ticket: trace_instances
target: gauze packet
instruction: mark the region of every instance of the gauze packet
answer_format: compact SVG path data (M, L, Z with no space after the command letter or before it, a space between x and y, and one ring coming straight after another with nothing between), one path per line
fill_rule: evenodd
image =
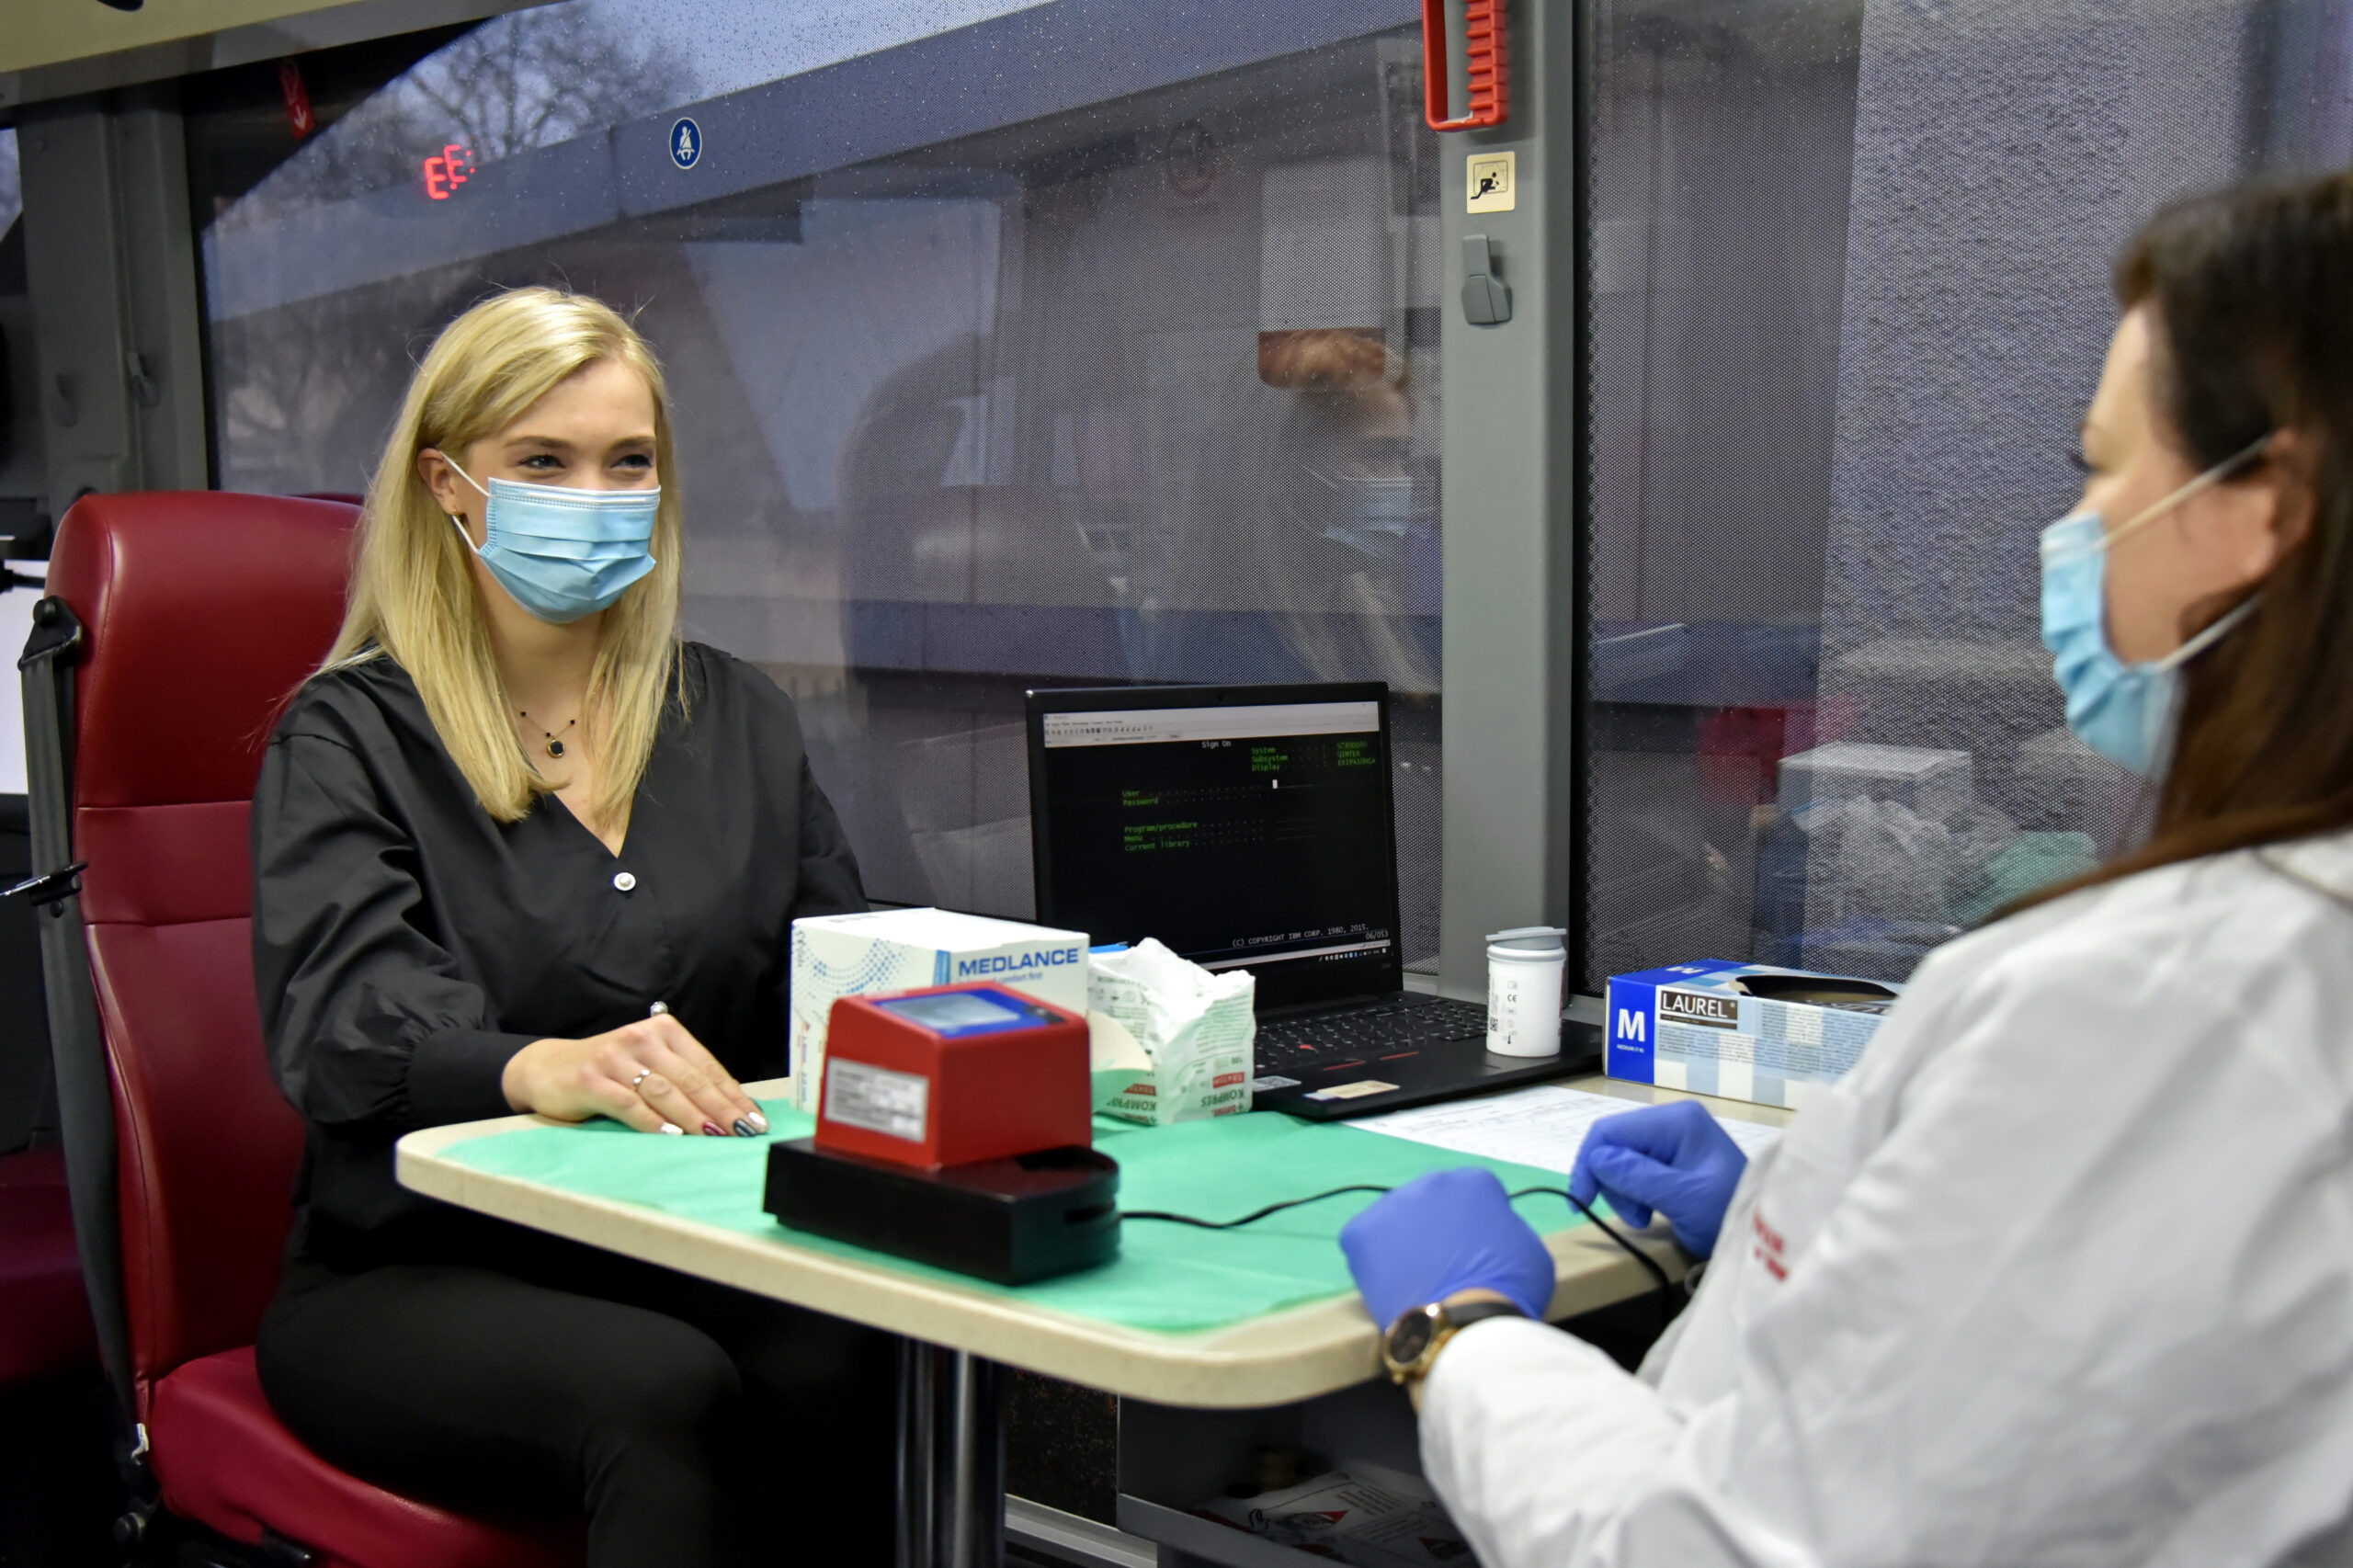
M1255 978L1245 971L1213 972L1176 956L1156 939L1147 938L1132 948L1090 954L1088 1010L1096 1108L1101 1113L1151 1126L1249 1111L1255 1032Z

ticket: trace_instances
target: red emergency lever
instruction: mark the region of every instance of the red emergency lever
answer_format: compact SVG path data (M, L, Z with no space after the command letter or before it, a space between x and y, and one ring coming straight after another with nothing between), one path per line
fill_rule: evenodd
M1489 128L1502 124L1509 114L1509 63L1505 0L1464 0L1464 48L1468 64L1469 103L1465 115L1449 118L1449 77L1445 24L1445 0L1422 0L1426 117L1432 130L1443 131Z

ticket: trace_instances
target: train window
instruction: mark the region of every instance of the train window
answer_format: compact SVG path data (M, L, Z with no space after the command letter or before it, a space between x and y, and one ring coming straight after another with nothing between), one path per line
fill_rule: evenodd
M2037 625L2037 532L2075 503L2069 453L2114 320L2107 270L2115 250L2164 199L2251 174L2320 171L2353 154L2353 19L2318 0L2201 0L2154 9L1802 0L1765 7L1716 0L1600 0L1593 17L1589 300L1593 412L1587 551L1586 987L1626 970L1712 956L1900 979L1932 948L2015 897L2086 867L2136 829L2140 786L2067 733Z
M1031 908L1020 692L1033 685L1382 678L1400 694L1398 808L1408 959L1436 952L1438 835L1438 315L1440 278L1433 138L1422 124L1415 10L1397 0L1279 5L1212 0L1174 20L1158 0L1041 6L991 0L756 6L570 0L422 40L301 58L319 129L294 139L272 73L192 86L189 136L202 253L215 457L224 488L350 492L363 485L418 347L458 311L500 285L563 281L639 312L674 384L690 520L689 631L762 665L799 697L815 765L845 816L876 897L1020 915Z
M0 557L22 560L46 555L45 504L48 488L40 404L34 358L33 310L29 296L17 131L0 127ZM24 787L20 725L12 722L17 699L14 690L0 694L0 794L21 793ZM0 592L0 642L29 632L29 591Z
M20 214L22 206L17 134L13 128L0 128L0 237L5 237L13 227Z

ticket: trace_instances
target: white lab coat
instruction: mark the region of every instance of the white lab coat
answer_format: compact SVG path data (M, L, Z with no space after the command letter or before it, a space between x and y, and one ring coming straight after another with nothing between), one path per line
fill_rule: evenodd
M1733 1200L1708 1274L1688 1311L1632 1377L1588 1346L1533 1322L1479 1324L1447 1346L1427 1382L1420 1424L1426 1471L1487 1568L1709 1568L1712 1565L2224 1565L2353 1561L2353 908L2243 853L2162 869L2077 895L1947 945L1922 967L1853 1073L1750 1167ZM2353 836L2263 852L2273 860L2353 898Z

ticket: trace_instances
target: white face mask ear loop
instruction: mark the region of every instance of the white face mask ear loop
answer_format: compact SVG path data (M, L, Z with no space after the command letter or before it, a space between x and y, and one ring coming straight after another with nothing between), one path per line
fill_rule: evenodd
M487 497L488 494L485 487L472 479L471 475L449 455L435 449L438 456L470 485Z
M2109 548L2192 496L2229 478L2265 449L2271 438L2270 431L2237 453L2207 470L2106 535L2103 548Z
M2258 596L2250 595L2171 653L2154 662L2154 667L2160 670L2169 670L2184 665L2217 642L2245 621L2256 608Z
M433 449L445 463L470 485L488 498L488 493L484 486L474 481L468 472L443 450ZM456 528L471 551L479 556L481 548L475 545L464 520L458 515L444 513Z
M465 545L472 554L480 556L480 547L475 545L464 521L456 515L445 513L445 517L450 521Z
M2155 667L2163 671L2178 668L2207 650L2242 624L2255 610L2260 591L2250 595L2171 653L2155 662ZM2189 483L2127 526L2137 527L2143 519L2204 488L2222 482L2264 450L2272 437L2268 432L2263 437Z

